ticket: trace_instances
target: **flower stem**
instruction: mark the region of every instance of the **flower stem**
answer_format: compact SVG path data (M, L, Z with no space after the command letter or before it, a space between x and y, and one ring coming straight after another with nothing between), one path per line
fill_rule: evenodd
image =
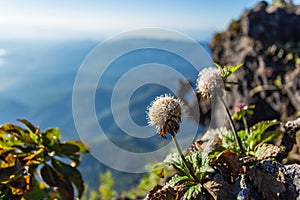
M246 134L248 135L249 131L249 130L246 118L244 114L244 112L242 118L245 129Z
M177 150L180 155L182 160L187 168L190 174L194 180L196 182L200 183L199 179L196 176L192 168L187 161L184 156L179 145L175 136L176 135L172 135L172 138Z
M223 99L224 98L220 98L221 101L225 109L227 116L228 119L234 135L236 142L238 146L241 151L242 154L246 153L245 152L240 139L238 136L237 132L232 119L228 108L225 103Z

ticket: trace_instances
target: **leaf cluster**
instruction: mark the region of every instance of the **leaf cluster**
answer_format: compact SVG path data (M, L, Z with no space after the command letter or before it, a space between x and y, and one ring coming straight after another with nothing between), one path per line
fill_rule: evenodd
M281 123L280 122L276 120L271 120L273 121L262 121L256 124L249 128L249 131L243 130L238 131L238 135L240 138L242 142L242 144L248 155L253 155L256 148L258 146L262 144L270 142L283 136L283 132L277 129L273 128ZM228 132L223 132L223 146L228 149L232 149L237 150L236 148L235 141L233 135L231 131L226 131Z
M185 158L188 163L192 168L200 182L195 182L193 178L179 155L176 153L172 153L168 155L164 161L155 165L154 170L157 172L161 173L160 169L166 168L168 166L172 166L178 172L167 182L171 187L175 187L176 185L183 184L185 193L184 195L184 199L191 199L196 197L204 192L202 182L207 174L215 171L213 169L210 165L210 155L212 155L216 152L213 149L209 152L204 151L200 151L190 152Z
M80 198L84 190L84 186L82 176L77 167L80 162L80 153L89 153L89 149L83 142L72 140L64 142L60 140L61 138L60 130L57 128L49 128L42 132L39 127L35 126L25 119L18 119L26 128L13 124L4 124L0 126L0 199L64 199L68 200L74 199L75 195Z

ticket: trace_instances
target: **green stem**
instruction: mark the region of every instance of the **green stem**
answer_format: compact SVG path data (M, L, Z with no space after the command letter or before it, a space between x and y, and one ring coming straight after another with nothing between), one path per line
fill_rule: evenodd
M184 156L179 145L175 136L176 135L172 135L172 138L177 150L181 157L181 159L182 159L190 174L194 180L196 182L200 183L199 179L196 176L192 168L187 161Z
M240 138L239 138L235 127L229 111L229 110L226 105L223 99L224 98L220 98L221 101L225 109L227 116L227 117L229 120L230 125L232 129L236 142L241 151L242 154L246 153L245 152L242 145Z
M243 118L243 122L245 129L245 131L247 135L249 134L249 130L246 118L243 112L242 120Z

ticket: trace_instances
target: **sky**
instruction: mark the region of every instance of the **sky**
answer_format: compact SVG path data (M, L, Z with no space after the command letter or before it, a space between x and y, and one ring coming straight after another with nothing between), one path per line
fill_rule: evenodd
M208 40L214 32L225 30L232 19L237 19L245 9L253 7L258 1L256 0L186 0L126 0L89 0L85 1L79 0L45 0L41 1L31 0L11 0L13 1L0 0L0 40L11 39L93 39L100 40L118 33L134 29L146 27L156 27L172 29L182 32L192 37L197 40Z

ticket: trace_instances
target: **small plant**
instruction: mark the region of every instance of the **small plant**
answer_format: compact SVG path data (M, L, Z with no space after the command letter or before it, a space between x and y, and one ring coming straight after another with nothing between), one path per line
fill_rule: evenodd
M259 146L265 143L271 142L282 137L283 133L282 131L273 128L280 124L281 123L275 120L271 120L273 121L263 121L256 124L249 128L249 131L243 130L238 131L238 135L241 139L242 144L244 149L245 149L245 155L250 156L254 156L258 146ZM228 149L238 150L236 147L234 137L233 139L231 131L227 131L222 133L223 142L223 146Z
M231 117L229 110L223 98L223 88L225 88L226 80L227 78L242 66L242 64L237 65L228 67L226 66L223 67L215 63L215 64L218 68L211 68L213 67L206 68L201 71L198 76L197 83L197 90L200 94L202 97L212 99L210 98L215 98L219 99L224 107L226 114L233 132L234 138L235 138L236 144L241 152L242 153L244 153L244 150L239 137L238 137L236 129Z
M89 148L82 142L73 140L62 142L60 132L58 128L49 128L42 132L39 127L35 126L25 119L18 119L26 128L13 124L4 124L0 126L0 184L0 199L56 199L73 200L75 195L80 198L84 190L83 178L77 168L80 162L80 153L89 154ZM70 161L70 163L65 162ZM73 186L75 186L75 191Z
M157 131L162 138L167 138L166 135L168 133L171 135L176 148L187 170L189 175L195 182L199 182L199 181L192 168L185 158L175 136L175 134L179 131L181 119L185 112L183 104L181 100L168 95L163 95L156 98L151 104L148 108L148 121L149 125L155 126Z
M209 156L213 151L208 152L206 151L196 151L188 154L185 159L189 166L191 167L197 178L197 181L194 180L182 159L177 153L173 153L169 154L163 162L157 163L154 167L155 170L159 171L159 169L163 169L168 166L172 166L178 172L166 183L171 187L175 187L181 184L184 184L183 191L184 195L182 196L186 199L191 199L192 197L196 198L199 195L204 194L206 190L203 187L203 181L208 173L214 172L214 169L210 165L210 160Z

